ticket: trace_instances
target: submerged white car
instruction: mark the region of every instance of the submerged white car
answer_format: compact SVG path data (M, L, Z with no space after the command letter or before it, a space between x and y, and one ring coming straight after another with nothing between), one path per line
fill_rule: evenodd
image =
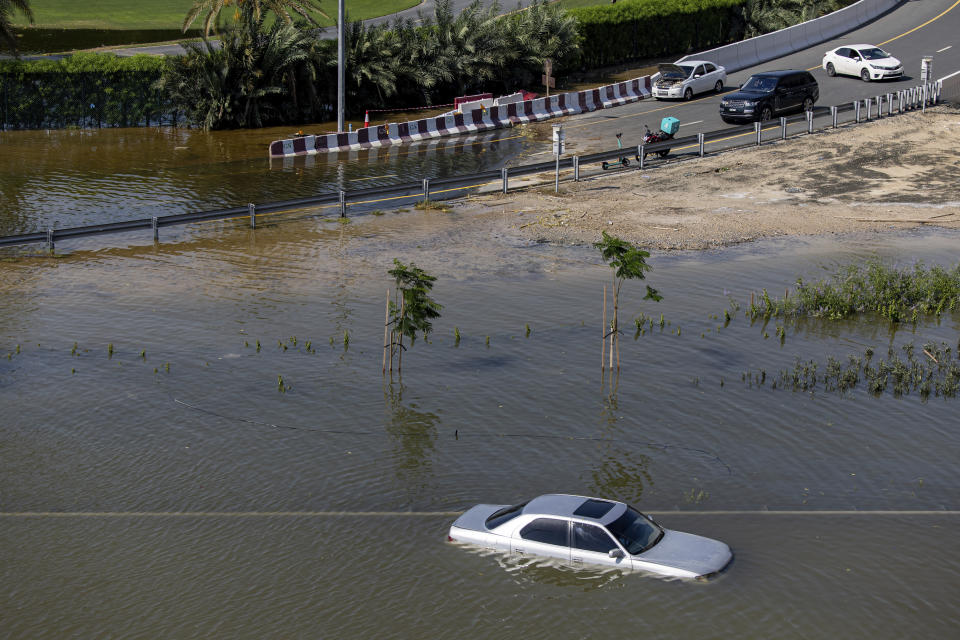
M839 47L826 52L822 61L822 66L829 76L834 76L838 74L858 76L865 82L882 79L903 77L903 67L900 61L882 49L873 45L862 44Z
M477 504L458 518L450 527L448 539L514 555L552 558L575 565L597 565L648 572L677 578L703 578L722 571L732 559L732 551L723 542L687 533L664 529L650 518L622 502L565 494L547 494L517 505Z
M725 68L708 61L693 61L665 64L658 64L658 73L651 78L652 84L651 93L655 99L679 99L690 100L696 94L713 90L718 93L722 91L726 77Z

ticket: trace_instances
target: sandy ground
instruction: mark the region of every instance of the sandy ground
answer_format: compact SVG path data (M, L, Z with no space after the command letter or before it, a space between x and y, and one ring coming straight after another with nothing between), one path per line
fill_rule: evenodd
M578 183L564 183L558 196L553 193L552 176L549 187L473 197L462 205L481 213L496 214L505 223L535 241L568 244L594 242L603 230L640 245L662 249L696 249L728 245L770 236L897 230L923 224L960 228L960 108L940 106L923 114L918 112L769 143L644 170L613 171Z

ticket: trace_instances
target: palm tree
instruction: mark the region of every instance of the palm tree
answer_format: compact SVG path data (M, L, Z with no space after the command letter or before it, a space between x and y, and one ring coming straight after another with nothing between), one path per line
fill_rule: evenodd
M263 14L250 28L226 33L218 47L206 41L201 44L185 43L188 53L171 59L169 68L159 83L177 108L183 110L189 119L207 129L258 126L283 120L289 110L287 96L296 91L295 77L305 75L308 83L316 79L312 36L294 26L277 21L268 32L262 31Z
M15 9L21 13L29 20L30 24L34 24L34 17L31 9L29 5L29 0L0 0L0 39L4 40L10 51L17 56L16 39L12 26L12 15Z
M320 0L194 0L193 5L186 15L182 28L185 33L189 27L201 14L206 13L203 23L204 34L209 35L211 29L215 30L221 11L231 5L235 6L234 15L234 20L239 22L242 15L246 14L246 18L260 20L265 12L272 12L287 24L292 24L293 20L291 13L298 15L310 23L316 25L317 21L310 12L315 12L330 20L330 16L323 12L320 6Z

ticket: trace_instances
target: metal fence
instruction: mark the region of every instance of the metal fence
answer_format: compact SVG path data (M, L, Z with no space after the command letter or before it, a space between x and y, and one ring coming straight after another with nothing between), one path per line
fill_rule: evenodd
M565 180L580 181L581 167L627 156L641 170L651 162L648 157L664 150L680 151L695 157L705 156L707 144L725 142L737 137L750 136L745 144L758 145L771 140L771 130L776 139L787 139L789 124L806 123L805 133L814 133L814 118L830 115L826 128L835 128L841 124L858 123L915 110L921 110L940 101L943 85L940 81L904 90L807 112L773 121L755 123L673 139L663 142L578 156L470 174L347 191L325 193L307 197L206 211L59 229L52 228L32 233L0 237L0 246L45 242L52 252L56 241L87 236L151 229L154 241L159 241L159 228L205 221L249 218L250 226L256 228L258 215L309 208L327 208L346 218L348 208L414 199L444 198L455 192L493 185L504 193L509 192L511 179L554 171L558 185L560 169L569 172Z
M178 116L162 93L155 85L160 76L159 72L139 71L125 71L97 72L0 72L0 127L4 129L83 128L145 126L177 123Z

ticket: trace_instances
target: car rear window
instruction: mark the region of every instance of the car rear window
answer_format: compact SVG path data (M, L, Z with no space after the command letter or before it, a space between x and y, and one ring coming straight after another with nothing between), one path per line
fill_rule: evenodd
M586 499L573 513L573 515L581 517L598 519L610 511L615 503L607 501L594 499Z
M568 521L550 518L538 518L527 525L519 532L522 539L532 541L561 546L568 546Z
M519 504L506 507L496 511L486 519L485 526L491 530L507 522L520 514L528 502L524 502Z

